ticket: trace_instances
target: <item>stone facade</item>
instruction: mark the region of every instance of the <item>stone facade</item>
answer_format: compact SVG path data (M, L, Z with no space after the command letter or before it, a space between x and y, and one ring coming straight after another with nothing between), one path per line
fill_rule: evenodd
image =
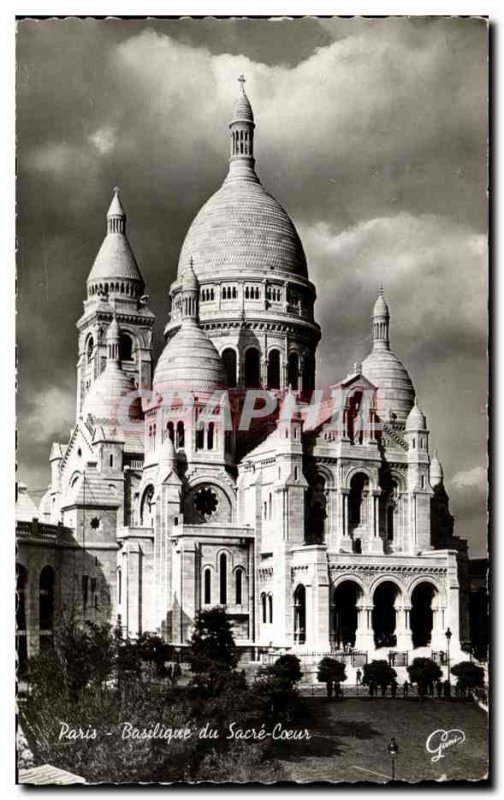
M365 658L439 654L447 649L446 629L451 629L451 657L462 657L461 642L467 638L467 546L455 536L439 459L430 456L429 432L408 372L390 348L390 313L381 288L372 313L373 348L365 362L319 397L314 391L316 347L321 334L314 317L315 287L310 283L302 244L288 215L262 186L255 172L253 112L242 85L230 125L231 156L228 177L194 220L182 248L177 279L171 287L172 311L165 329L166 345L152 376L152 314L148 308L144 282L126 236L126 217L117 189L107 216L107 234L89 277L83 317L78 321L77 416L69 443L54 443L50 453L51 483L37 513L23 487L18 500L18 631L21 658L35 653L51 638L56 620L64 614L121 625L126 636L154 630L182 648L187 643L197 610L224 605L246 657L289 651L297 653L309 664L330 651ZM253 425L241 427L251 390L268 390L272 403L266 414L251 413Z

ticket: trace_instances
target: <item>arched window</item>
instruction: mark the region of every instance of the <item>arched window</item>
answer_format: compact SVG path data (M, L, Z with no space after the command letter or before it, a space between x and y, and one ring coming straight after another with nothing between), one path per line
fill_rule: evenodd
M299 381L299 358L297 352L290 352L288 360L288 383L293 390L297 390Z
M349 505L349 526L351 530L365 523L364 512L365 511L364 500L366 496L365 493L368 487L368 479L366 475L362 473L358 473L352 477L350 484L350 489L348 507Z
M204 569L203 578L203 597L204 597L203 601L205 605L211 604L211 569L207 567Z
M21 676L25 673L28 665L27 638L26 603L26 598L28 582L28 573L25 567L21 564L17 564L16 569L17 573L16 590L16 642L18 658L18 671Z
M219 560L219 572L220 594L220 605L227 605L227 557L225 553L222 553Z
M268 602L269 622L270 624L273 623L273 598L271 594L269 594L268 597Z
M235 582L235 599L236 605L242 605L243 601L243 571L241 568L236 571Z
M204 428L202 424L201 426L196 428L195 435L195 442L196 450L204 450Z
M41 646L46 645L48 637L52 636L54 621L54 596L55 574L53 568L49 566L45 566L40 573L39 586L39 625L41 637Z
M306 591L304 585L299 584L294 593L294 641L298 644L304 644L306 640Z
M94 345L94 340L92 336L90 336L87 341L86 350L86 359L88 364L90 363L93 355Z
M263 593L261 596L261 603L262 619L262 623L266 624L267 620L267 606L266 595Z
M146 527L152 527L153 522L154 504L154 486L148 485L145 490L142 497L140 509L140 525Z
M177 440L176 444L177 448L183 448L184 446L185 433L184 432L184 425L183 421L179 421L177 424Z
M120 342L119 355L121 361L125 361L132 360L133 356L133 343L131 337L125 333L121 333L120 338Z
M246 351L245 358L245 388L260 388L261 381L260 380L260 353L258 349L251 347Z
M167 434L169 439L174 443L175 439L174 432L174 425L172 421L167 422Z
M207 446L208 450L213 450L214 446L215 423L211 422L210 422L208 426L207 439Z
M268 388L273 389L280 389L280 351L275 349L270 351L268 361L268 369L267 374Z
M227 384L228 388L235 388L237 384L237 359L235 350L231 348L226 348L222 354L222 359L226 376Z

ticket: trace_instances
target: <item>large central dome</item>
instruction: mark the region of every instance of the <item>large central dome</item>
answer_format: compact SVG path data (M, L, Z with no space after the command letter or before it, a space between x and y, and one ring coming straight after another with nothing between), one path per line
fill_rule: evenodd
M308 279L306 260L302 244L293 224L285 210L262 186L254 170L253 141L254 123L252 110L243 86L234 107L230 127L231 152L229 172L222 186L202 207L190 227L181 250L178 271L180 278L191 257L199 279L218 279L239 273L253 275L269 274L273 271Z
M188 232L182 248L179 263L179 276L192 255L199 279L206 277L214 279L244 270L252 274L268 273L272 270L294 274L307 279L307 265L301 241L288 215L280 205L260 184L247 181L225 183L204 205L194 220Z

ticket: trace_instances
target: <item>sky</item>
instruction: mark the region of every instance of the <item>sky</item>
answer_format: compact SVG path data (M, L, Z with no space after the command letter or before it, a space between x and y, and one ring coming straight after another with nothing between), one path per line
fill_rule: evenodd
M383 285L391 313L391 347L409 370L430 431L430 444L442 462L457 533L469 540L471 556L486 554L487 386L487 26L483 20L444 18L282 20L53 20L17 23L17 208L18 476L39 499L49 480L48 456L52 440L65 442L75 421L77 338L75 324L82 311L86 279L105 233L105 215L116 184L128 215L128 235L146 282L152 310L156 313L156 355L160 352L169 305L168 296L185 233L201 205L220 186L227 170L229 117L238 86L235 79L243 72L256 119L255 152L261 182L289 212L303 241L311 279L319 291L314 313L322 329L317 366L319 387L339 382L371 349L371 312L379 284Z

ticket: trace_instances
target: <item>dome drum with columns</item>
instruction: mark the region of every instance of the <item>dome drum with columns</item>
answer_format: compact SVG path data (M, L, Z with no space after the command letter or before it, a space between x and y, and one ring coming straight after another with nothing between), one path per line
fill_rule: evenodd
M44 539L43 559L61 590L53 613L64 613L67 604L80 619L118 624L126 637L152 630L182 649L186 647L197 612L218 605L226 609L245 663L266 653L294 652L302 659L305 679L316 681L316 666L323 654L340 657L352 649L368 660L396 654L397 680L406 680L408 658L433 655L446 664L446 627L451 629L451 659L465 658L460 645L467 636L467 544L456 536L440 460L430 454L429 429L407 369L390 348L390 311L381 288L372 313L372 349L365 361L333 387L342 398L341 414L325 404L313 419L306 412L315 380L315 357L321 330L314 320L315 289L310 282L302 244L285 210L263 189L255 170L253 112L242 81L231 118L229 171L222 185L196 216L182 246L164 347L152 372L152 314L148 307L144 281L126 236L126 215L117 189L108 213L106 236L90 273L83 315L78 322L77 409L75 425L68 444L54 443L51 452L51 482L39 508L40 522L52 534ZM244 438L227 429L222 407L207 408L208 399L227 392L238 407L248 388L266 387L299 407L289 420L274 415ZM40 536L36 548L27 546L26 495L19 516L19 556L35 608L40 592ZM28 619L30 656L39 648L40 632L35 618ZM356 664L347 664L348 680L355 681ZM127 401L138 386L143 397ZM118 417L128 403L128 420Z

